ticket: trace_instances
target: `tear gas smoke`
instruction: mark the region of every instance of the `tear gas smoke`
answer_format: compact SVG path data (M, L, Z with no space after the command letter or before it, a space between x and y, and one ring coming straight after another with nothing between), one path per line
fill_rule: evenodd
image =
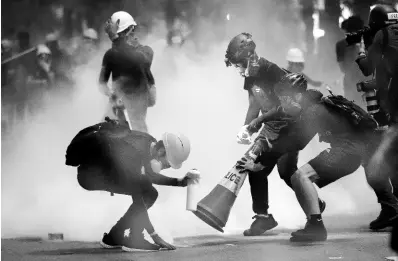
M50 232L63 232L66 239L81 240L99 240L125 212L131 202L131 198L119 195L112 197L106 192L89 192L79 187L76 178L76 169L64 165L66 147L80 129L101 121L107 109L107 99L97 90L97 81L103 54L110 45L108 40L102 49L86 67L76 68L75 76L77 84L71 94L53 94L45 103L46 109L34 117L31 121L16 128L11 136L3 141L2 150L2 237L29 236L45 236ZM150 134L158 139L164 131L178 131L190 138L192 151L190 157L179 171L167 170L164 174L181 178L191 168L198 168L202 174L200 193L204 198L248 148L236 143L236 134L243 123L248 105L247 92L243 90L243 79L233 70L224 66L223 59L228 41L212 45L207 54L197 54L189 42L180 50L168 49L163 38L166 33L163 25L145 41L154 49L155 55L152 70L156 80L158 99L156 106L149 109L147 119ZM159 197L149 214L156 230L167 239L183 236L218 233L185 209L186 189L181 188L157 186ZM376 198L368 187L362 170L322 190L320 195L328 204L325 215L359 215L372 210L376 212ZM284 67L285 50L280 45L287 47L293 41L286 30L280 30L282 25L279 20L268 20L267 26L239 22L229 34L229 38L243 31L251 32L257 44L259 54ZM293 193L274 170L269 179L270 195L270 211L277 219L281 227L296 228L306 220ZM251 225L252 205L248 181L246 181L233 208L226 229L227 233L240 232ZM299 167L326 147L314 140L300 155ZM203 31L211 32L210 26Z

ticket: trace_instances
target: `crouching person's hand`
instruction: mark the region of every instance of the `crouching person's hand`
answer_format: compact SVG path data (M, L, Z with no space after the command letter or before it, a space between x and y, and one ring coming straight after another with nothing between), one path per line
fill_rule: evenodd
M162 248L164 248L168 250L175 250L176 248L176 247L170 244L165 241L155 232L156 233L151 234L151 236L155 244L159 245Z
M187 172L187 173L183 178L179 179L178 180L178 186L182 187L186 187L187 186L189 181L192 180L192 182L197 183L199 183L200 177L200 172L196 169L191 169L191 170Z
M186 187L188 184L189 177L187 176L184 177L180 179L178 179L178 181L177 186L182 187Z

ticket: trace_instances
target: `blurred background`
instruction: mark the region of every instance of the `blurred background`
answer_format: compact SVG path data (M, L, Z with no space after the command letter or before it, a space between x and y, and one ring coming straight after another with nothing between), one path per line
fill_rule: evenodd
M286 54L290 48L300 48L305 54L305 73L330 85L336 93L344 93L342 63L336 52L336 43L344 39L343 21L354 15L360 17L366 24L371 5L383 2L398 6L398 1L352 0L248 0L244 1L232 0L67 0L3 0L1 4L1 32L2 54L1 81L1 125L2 135L1 158L1 185L2 237L29 236L43 236L52 232L62 232L68 240L99 240L128 208L131 199L124 196L111 197L106 192L88 192L79 187L76 178L76 169L64 166L66 147L79 130L102 120L108 111L108 99L99 93L97 84L103 55L112 45L103 29L105 21L117 10L128 11L138 22L137 34L143 43L152 47L155 53L152 69L158 91L158 103L148 111L149 132L158 139L164 131L179 131L190 137L193 152L181 171L167 170L166 175L181 177L192 167L202 171L201 195L205 197L248 148L243 145L236 144L235 137L244 120L248 104L247 94L243 89L243 79L233 70L225 67L224 56L229 40L241 32L251 32L256 43L258 54L282 67L287 67ZM366 183L363 170L359 169L356 173L322 190L319 195L329 204L324 215L341 220L337 226L362 226L374 219L379 211L375 196ZM217 233L185 209L186 189L159 186L160 197L149 213L157 231L167 239L184 236ZM283 228L296 228L306 220L293 193L278 177L277 173L272 173L270 179L270 210ZM227 233L240 233L251 224L252 213L249 186L245 183L232 211L226 229ZM315 138L307 148L300 153L299 166L326 147ZM43 58L51 65L45 71L40 64ZM353 222L341 222L343 217ZM327 226L334 226L326 221Z

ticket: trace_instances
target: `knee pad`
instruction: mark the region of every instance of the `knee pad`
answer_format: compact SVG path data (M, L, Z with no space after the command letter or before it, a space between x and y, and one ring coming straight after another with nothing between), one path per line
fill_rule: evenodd
M312 166L307 163L300 168L292 175L291 179L292 183L298 182L297 181L298 179L305 178L309 179L311 182L315 182L319 179L319 175L317 173L312 167Z

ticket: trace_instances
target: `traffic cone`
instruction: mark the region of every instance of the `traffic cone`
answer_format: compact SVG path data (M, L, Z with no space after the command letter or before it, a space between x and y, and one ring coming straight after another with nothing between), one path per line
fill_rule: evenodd
M238 164L235 164L233 167L222 179L211 192L200 201L197 205L197 210L192 212L203 221L220 232L224 232L223 230L228 220L232 208L239 193L241 188L244 183L248 173L247 171L240 173L237 168ZM261 151L260 144L254 143L254 145L246 152L244 156L249 159L255 160Z

